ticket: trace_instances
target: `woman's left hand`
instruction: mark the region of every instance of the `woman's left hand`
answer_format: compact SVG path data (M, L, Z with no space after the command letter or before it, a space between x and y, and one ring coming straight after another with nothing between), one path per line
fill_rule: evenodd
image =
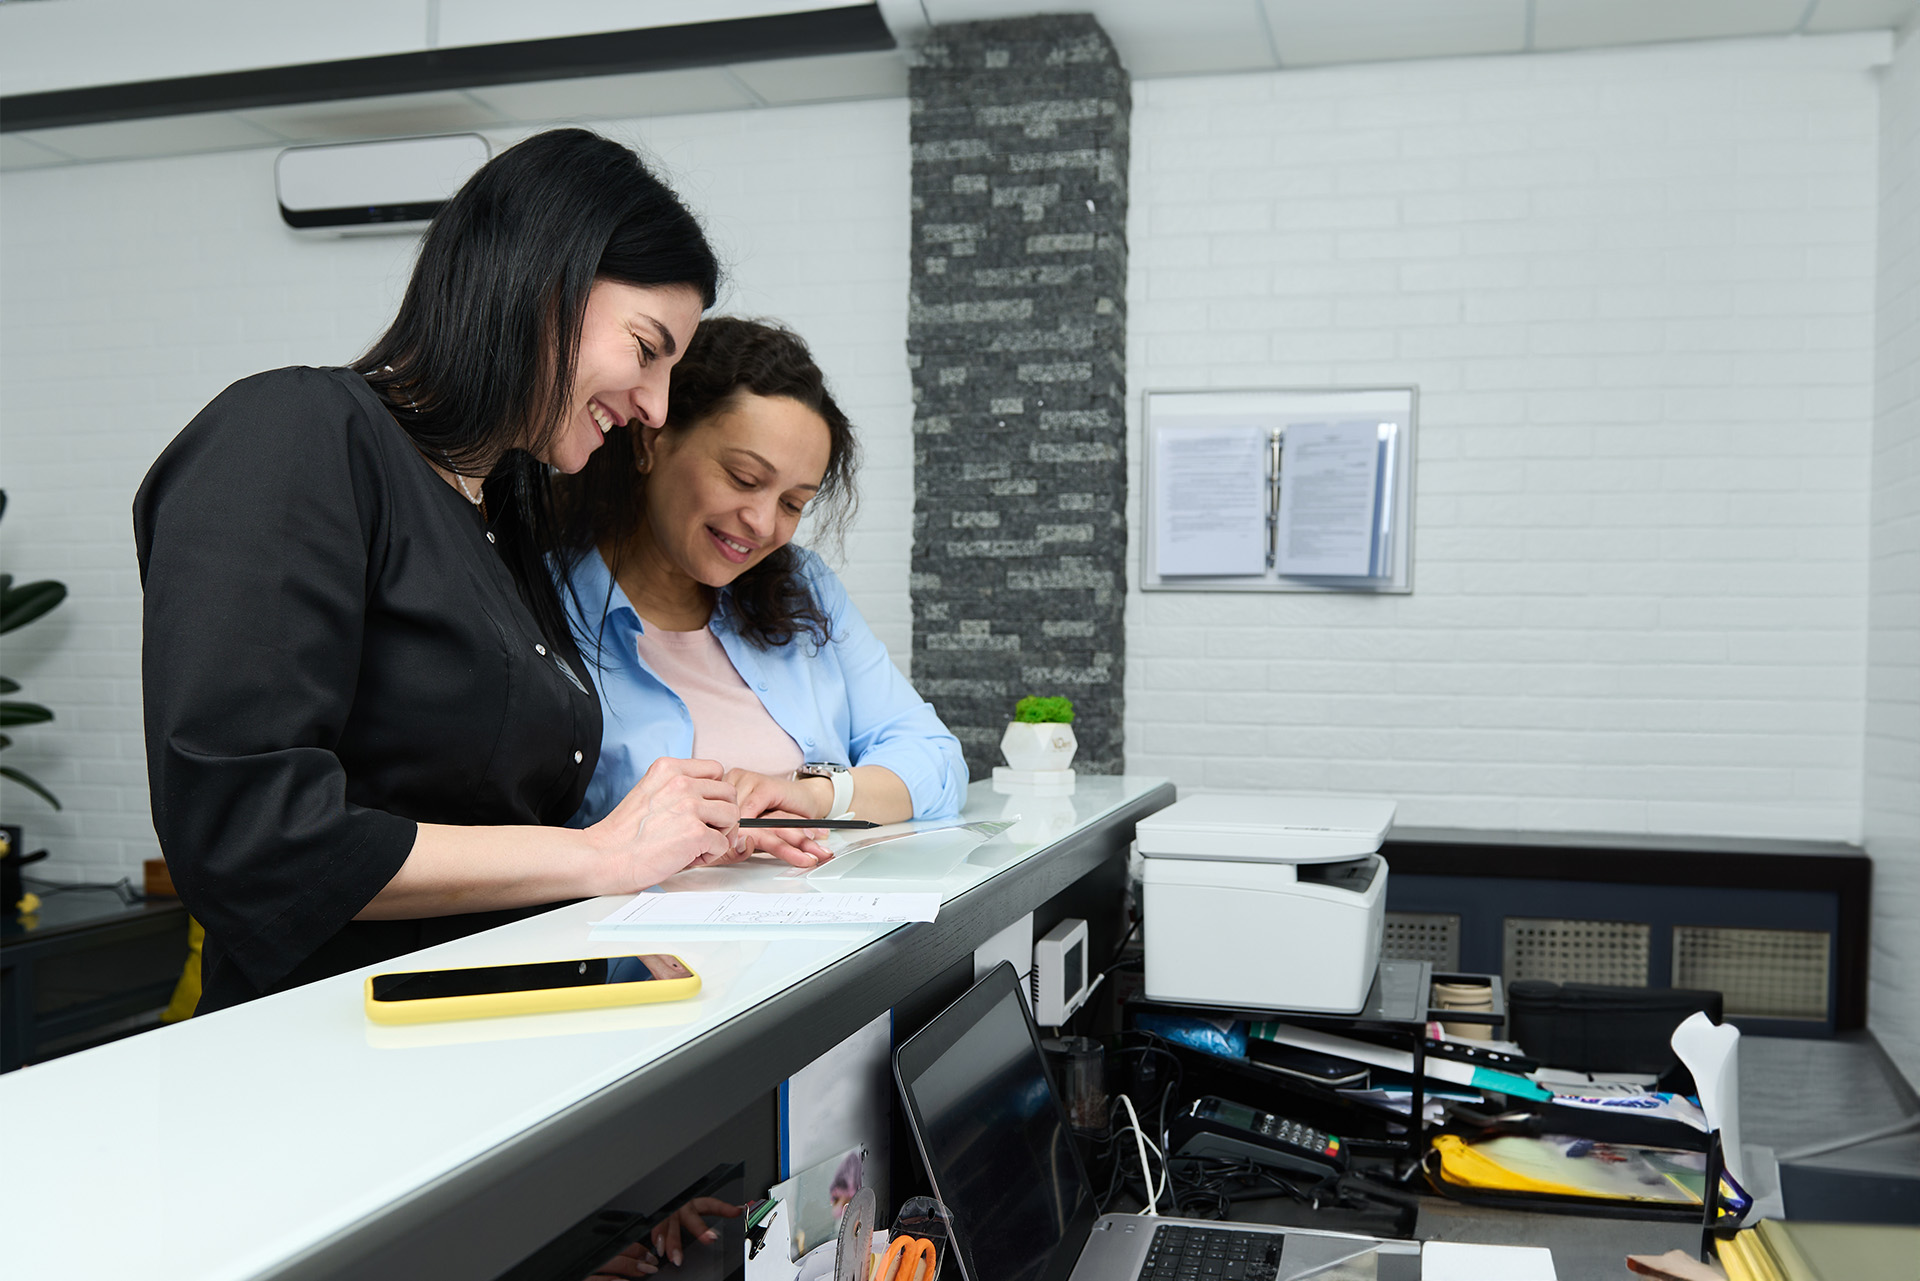
M608 1278L638 1278L652 1276L660 1271L660 1258L644 1244L636 1242L628 1246L619 1253L601 1264L590 1273L585 1281L604 1281Z
M678 1208L653 1228L647 1243L636 1242L599 1266L590 1275L587 1281L599 1281L603 1278L625 1278L649 1276L659 1272L663 1261L678 1266L684 1263L683 1239L709 1245L717 1242L720 1235L707 1225L703 1216L738 1218L744 1211L744 1207L712 1197L697 1197Z
M737 768L726 771L725 781L734 786L740 817L751 818L770 814L795 816L800 819L825 817L832 802L831 784L826 784L824 799L821 786L812 780L770 776Z
M650 1240L654 1253L678 1266L684 1262L682 1240L713 1244L719 1240L719 1234L707 1225L703 1216L737 1218L743 1214L745 1207L711 1197L696 1197L676 1210L652 1229Z
M806 826L818 805L806 781L774 777L737 768L728 770L724 780L734 786L741 818L793 816L796 825L791 828L750 828L740 830L751 851L765 852L799 868L812 868L832 857L832 851L820 842L826 831ZM716 859L712 862L730 862L736 859Z

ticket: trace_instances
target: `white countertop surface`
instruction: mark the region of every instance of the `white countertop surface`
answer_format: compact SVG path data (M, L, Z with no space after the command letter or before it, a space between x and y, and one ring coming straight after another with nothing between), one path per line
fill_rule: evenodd
M590 940L588 927L622 900L598 898L391 961L0 1077L0 1112L11 1173L5 1218L7 1274L22 1277L139 1277L141 1281L224 1281L255 1277L680 1047L902 926L836 927L698 935L683 927L655 945ZM362 1012L362 980L373 970L502 963L658 950L679 953L704 979L698 998L671 1003L405 1027L374 1026ZM1067 798L996 794L988 781L971 785L964 820L1020 818L1011 830L972 850L935 844L924 867L877 851L849 855L809 874L761 857L735 867L691 870L666 882L668 890L724 889L784 893L882 889L936 891L946 903L1163 783L1155 778L1087 776ZM846 846L872 833L847 831L830 843Z

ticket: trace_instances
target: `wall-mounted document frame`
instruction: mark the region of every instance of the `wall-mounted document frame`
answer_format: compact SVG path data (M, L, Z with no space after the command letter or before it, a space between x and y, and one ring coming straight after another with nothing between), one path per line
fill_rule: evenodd
M1145 391L1140 589L1148 591L1412 593L1412 481L1416 458L1417 388ZM1288 428L1298 427L1292 459L1287 450ZM1302 566L1330 566L1345 572L1303 572Z

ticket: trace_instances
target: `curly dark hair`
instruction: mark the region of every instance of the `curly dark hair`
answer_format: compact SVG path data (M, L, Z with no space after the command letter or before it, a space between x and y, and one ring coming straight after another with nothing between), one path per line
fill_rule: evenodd
M811 529L837 544L853 511L857 449L851 424L833 398L803 339L776 322L722 316L703 319L671 376L665 432L692 432L743 394L792 399L821 416L829 432L829 457L820 487L807 506ZM578 556L597 546L607 550L614 579L646 516L644 486L636 472L638 428L614 430L580 473L559 479L563 543ZM728 591L738 633L762 650L784 646L803 634L822 644L830 639L830 623L802 574L800 553L789 543L735 578Z

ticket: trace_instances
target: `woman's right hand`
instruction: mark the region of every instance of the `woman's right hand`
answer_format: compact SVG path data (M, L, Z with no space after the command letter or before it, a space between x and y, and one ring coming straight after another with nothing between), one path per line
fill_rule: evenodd
M628 893L640 891L695 863L719 861L746 854L748 846L738 826L739 812L734 789L717 762L695 759L658 758L612 812L585 830L613 863L616 886L606 893Z

